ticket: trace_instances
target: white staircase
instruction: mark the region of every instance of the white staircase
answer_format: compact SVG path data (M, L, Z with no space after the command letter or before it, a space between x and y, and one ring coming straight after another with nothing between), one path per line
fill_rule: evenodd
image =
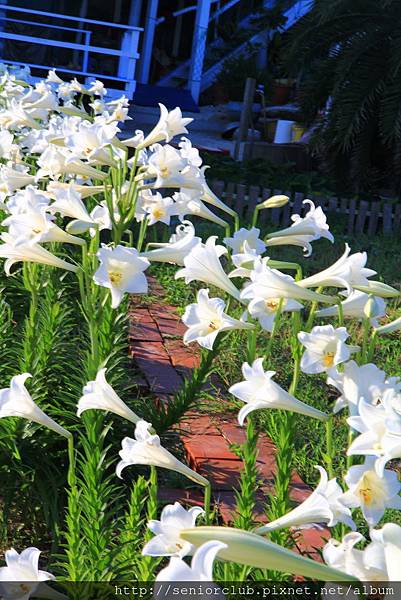
M258 32L252 31L251 22L253 15L249 15L242 20L239 24L239 29L251 29L251 34L249 38L230 51L214 64L203 70L200 87L202 92L211 86L222 69L226 60L239 56L248 52L250 47L259 44L267 44L270 35L273 33L269 28ZM191 58L179 65L173 70L162 77L157 83L157 85L173 87L185 87L189 75ZM311 0L297 0L284 14L287 20L281 30L287 30L299 19L308 12L311 4ZM217 39L208 48L209 51L222 46L222 39ZM270 8L275 5L275 0L266 0L265 7Z

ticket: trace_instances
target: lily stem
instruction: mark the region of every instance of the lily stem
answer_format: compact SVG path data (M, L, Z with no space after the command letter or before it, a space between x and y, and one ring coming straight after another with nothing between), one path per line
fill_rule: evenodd
M204 493L204 507L205 515L204 520L205 518L205 525L210 525L211 520L210 516L211 496L211 485L209 482L206 486L205 484Z
M257 332L255 327L255 329L248 330L247 343L247 359L249 364L251 365L255 359L256 351Z
M333 460L333 418L331 415L326 424L326 461L325 459L328 475L330 479L334 477Z
M310 312L306 324L306 331L309 332L312 328L313 323L315 314L318 306L318 302L314 301L311 306ZM323 290L323 286L321 286L315 291L320 294L321 294Z

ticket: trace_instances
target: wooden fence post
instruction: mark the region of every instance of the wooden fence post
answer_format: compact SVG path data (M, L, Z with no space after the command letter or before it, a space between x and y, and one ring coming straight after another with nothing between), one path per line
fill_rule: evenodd
M247 138L247 133L251 119L253 101L255 96L256 80L252 78L247 78L246 81L242 108L239 128L237 132L237 137L234 150L234 159L238 161L240 150L241 142Z

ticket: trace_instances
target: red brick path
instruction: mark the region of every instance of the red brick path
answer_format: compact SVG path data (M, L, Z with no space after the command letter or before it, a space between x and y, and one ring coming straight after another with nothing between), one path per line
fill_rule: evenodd
M130 353L146 381L147 386L155 395L156 399L161 401L178 391L183 381L199 363L199 353L196 345L186 346L181 342L185 328L177 312L176 307L163 303L163 289L155 280L150 279L151 292L159 298L160 302L148 306L138 305L138 296L134 297L129 313L130 319L129 341ZM180 423L180 434L187 456L188 464L210 480L212 484L214 503L223 522L227 524L231 522L235 508L235 498L233 489L238 483L242 462L230 449L231 444L243 444L245 440L245 429L239 426L234 416L214 413L210 416L191 410ZM257 494L256 516L259 522L267 522L263 507L267 492L273 489L276 468L275 459L276 450L271 440L262 434L259 441L259 451L257 461L260 475L261 487ZM328 529L320 530L313 528L303 530L297 534L296 546L300 552L304 552L317 558L316 549L321 547L329 536ZM159 492L161 502L179 501L189 504L202 504L203 498L201 491L188 491L180 489L164 489ZM292 476L289 493L294 502L301 502L312 492L295 471Z

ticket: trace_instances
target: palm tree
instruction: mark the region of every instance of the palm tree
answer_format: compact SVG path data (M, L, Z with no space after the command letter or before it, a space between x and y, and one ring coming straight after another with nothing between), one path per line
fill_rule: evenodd
M379 186L390 185L395 190L400 191L401 149L401 0L314 0L309 11L290 31L286 44L285 61L289 68L297 74L300 81L299 100L307 121L313 123L320 111L324 111L312 138L313 145L321 151L338 179L357 191L377 190Z

